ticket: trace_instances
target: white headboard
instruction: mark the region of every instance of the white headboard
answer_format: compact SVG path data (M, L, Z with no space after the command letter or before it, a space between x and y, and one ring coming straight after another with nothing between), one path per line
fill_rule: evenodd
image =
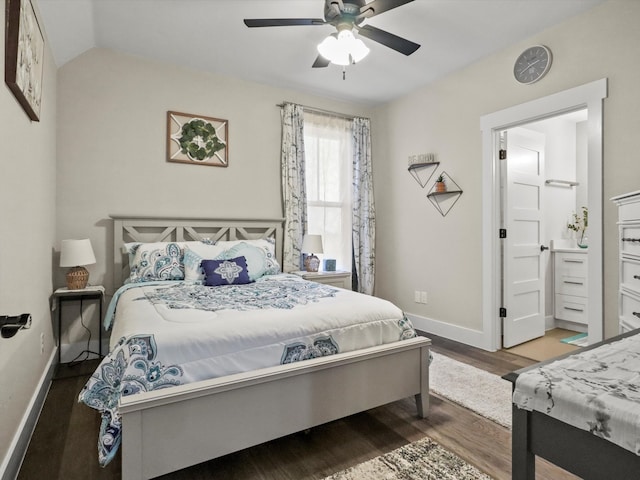
M275 251L278 262L282 265L283 234L283 219L218 219L196 218L141 217L110 215L114 223L114 266L113 285L114 291L122 285L124 281L129 275L129 263L128 256L123 250L124 243L133 242L157 242L188 241L208 239L215 241L220 240L235 240L272 239L275 243Z

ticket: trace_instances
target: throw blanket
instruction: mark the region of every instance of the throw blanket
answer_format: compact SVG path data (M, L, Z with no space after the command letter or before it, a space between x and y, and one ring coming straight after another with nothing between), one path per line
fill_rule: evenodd
M517 379L512 401L521 409L538 411L610 441L640 456L640 335L635 335L582 352L520 374Z

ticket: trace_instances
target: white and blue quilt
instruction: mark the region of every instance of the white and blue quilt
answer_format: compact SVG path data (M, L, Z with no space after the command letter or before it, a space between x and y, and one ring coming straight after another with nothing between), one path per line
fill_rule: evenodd
M102 418L98 446L100 464L106 465L114 456L120 444L121 421L118 409L120 397L273 366L385 344L416 336L410 322L397 307L386 300L303 280L296 275L266 275L251 284L210 287L189 282L172 281L127 284L115 294L104 323L112 326L110 353L105 357L80 394L78 400L101 412Z

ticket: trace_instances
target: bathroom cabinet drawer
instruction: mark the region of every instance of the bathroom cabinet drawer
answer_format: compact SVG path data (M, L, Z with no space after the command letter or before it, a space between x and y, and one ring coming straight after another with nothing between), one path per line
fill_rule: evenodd
M587 308L587 300L585 297L581 297L569 295L555 294L555 318L558 319L569 321L586 325L588 323Z
M554 267L556 276L587 277L588 272L587 263L587 255L580 253L562 253L556 252L555 255Z
M585 297L588 295L587 277L577 277L566 275L556 275L555 282L555 293L561 294Z

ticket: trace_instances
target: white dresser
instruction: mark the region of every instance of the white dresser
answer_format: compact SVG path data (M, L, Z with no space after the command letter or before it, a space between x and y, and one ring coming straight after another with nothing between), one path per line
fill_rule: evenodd
M570 248L554 250L554 315L556 319L568 321L584 325L588 325L588 257L586 249Z
M610 199L618 206L619 246L619 327L621 333L640 328L640 191L636 191L614 197Z

